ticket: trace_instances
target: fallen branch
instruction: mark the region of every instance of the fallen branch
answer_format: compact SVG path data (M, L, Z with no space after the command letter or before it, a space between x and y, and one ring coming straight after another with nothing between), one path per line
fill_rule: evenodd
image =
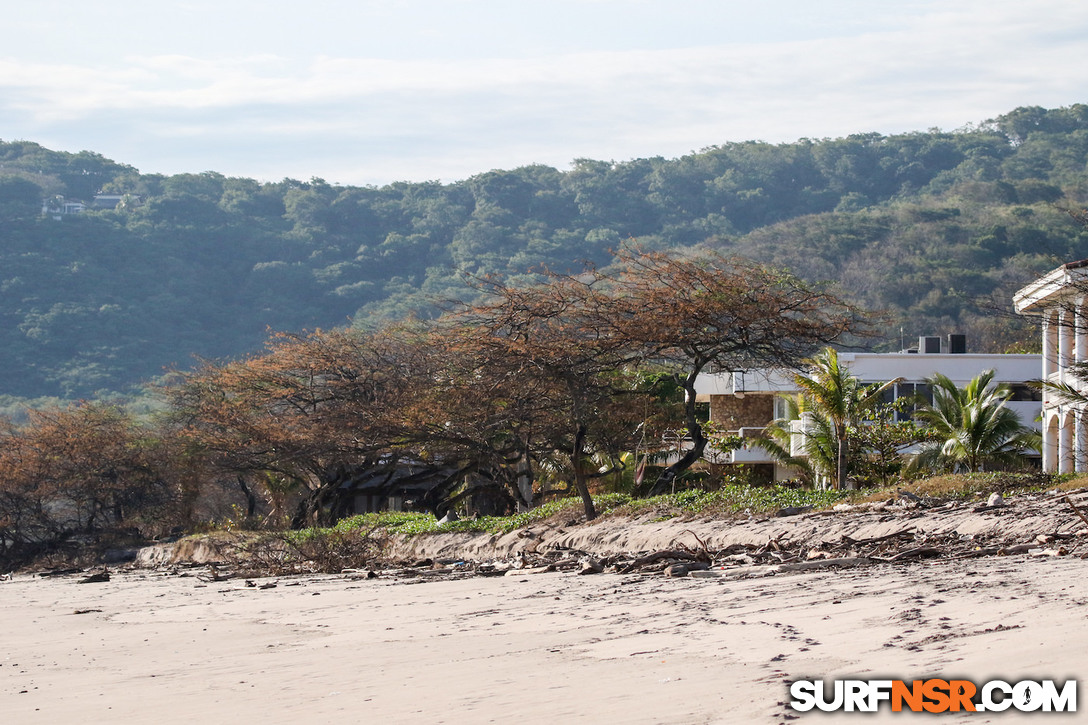
M618 572L622 574L630 573L636 569L659 561L663 559L674 559L690 561L697 561L702 560L700 556L689 551L681 550L662 550L645 556L639 557Z
M723 569L711 569L699 571L689 571L687 576L695 578L728 578L739 579L769 576L784 573L832 568L842 568L860 566L871 563L876 560L866 557L847 557L844 558L817 560L787 564L783 564L760 567Z
M902 536L913 533L914 526L911 526L894 533L882 536L856 540L847 535L842 535L841 542L852 546L861 545L867 545L877 543Z
M690 533L700 546L700 551L696 552L692 550L684 544L680 544L681 548L699 556L703 560L708 561L712 558L707 544L693 531L689 529L681 533Z
M101 583L110 581L110 573L106 571L96 573L92 574L78 581L79 584L94 583Z
M934 547L923 546L901 552L883 561L893 563L910 559L936 557L940 556L945 552Z
M1033 550L1042 548L1040 544L1034 543L1028 543L999 548L996 555L1003 556L1027 553Z
M853 567L871 563L872 559L868 557L845 557L843 558L815 560L788 564L783 564L770 567L770 571L783 572L812 570L828 568Z
M1075 504L1074 504L1067 494L1063 498L1065 502L1069 504L1085 524L1088 525L1088 519Z
M665 576L671 578L684 577L688 576L694 571L701 571L709 569L710 565L704 562L688 562L686 563L680 563L672 564L664 569Z

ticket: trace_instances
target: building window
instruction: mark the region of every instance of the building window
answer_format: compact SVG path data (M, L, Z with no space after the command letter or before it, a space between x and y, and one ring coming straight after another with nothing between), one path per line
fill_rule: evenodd
M1042 401L1042 390L1036 387L1022 383L1008 385L1012 393L1009 401Z

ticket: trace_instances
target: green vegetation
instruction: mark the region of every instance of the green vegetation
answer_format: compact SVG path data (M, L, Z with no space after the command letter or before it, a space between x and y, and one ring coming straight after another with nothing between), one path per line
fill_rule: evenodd
M555 516L566 515L576 519L582 516L581 501L573 496L552 501L530 510L509 516L485 516L440 523L430 514L406 512L386 512L356 515L342 520L328 530L336 531L379 530L389 534L414 535L428 533L484 533L503 534ZM599 514L604 514L629 504L632 499L627 494L604 494L594 498Z
M806 506L825 508L843 500L845 494L831 491L817 491L777 486L758 486L734 485L715 491L692 490L641 499L618 493L597 496L594 500L601 516L670 518L684 516L728 517L740 514L770 514L782 508ZM550 502L529 511L509 516L489 516L439 523L432 515L406 512L387 512L357 515L342 520L332 527L294 532L301 538L333 532L371 531L394 535L414 535L436 533L480 533L503 534L555 517L569 518L573 523L584 519L579 498L570 497Z
M808 490L781 486L732 485L716 491L693 490L640 499L623 494L605 494L595 498L603 518L621 518L642 521L657 521L673 518L730 518L738 516L769 516L781 509L810 506L815 510L825 510L842 503L856 503L894 499L901 485L857 492ZM316 537L326 537L356 532L409 536L444 533L504 534L558 517L571 522L584 521L579 500L574 496L550 502L530 511L508 516L491 516L440 523L428 514L405 512L387 512L357 515L344 519L331 527L306 529L290 533L294 540L303 541ZM1037 473L990 472L936 476L912 482L904 487L914 494L936 500L965 501L984 498L995 492L1008 496L1056 489L1069 490L1084 487L1085 477L1048 475Z
M956 501L985 500L991 493L999 493L1005 496L1054 490L1068 491L1083 488L1088 484L1088 477L1081 475L1069 475L1045 474L1038 472L1017 473L1003 472L987 472L938 475L913 481L901 487L917 495L935 500ZM899 485L888 488L877 489L859 494L858 501L878 501L896 497Z
M1004 316L1012 289L1059 262L1088 257L1088 232L1054 206L1082 206L1088 196L1088 105L1066 108L1021 108L968 129L883 135L873 133L781 144L752 141L722 144L677 159L651 158L617 162L577 159L567 172L543 166L491 171L454 183L397 183L382 187L344 187L318 179L264 183L210 172L169 176L146 174L91 152L59 153L27 141L0 142L0 369L7 370L0 395L75 399L125 391L173 366L188 368L194 358L236 357L259 349L269 329L294 331L354 324L364 327L414 311L431 315L436 300L472 297L466 277L501 274L513 285L536 278L527 271L544 267L560 272L611 262L610 251L632 236L647 250L703 245L793 270L808 281L834 280L862 307L888 311L878 348L898 349L901 337L965 330L972 350L995 351L1038 344L1025 321ZM61 214L57 196L89 205L83 214ZM119 198L95 206L97 192Z

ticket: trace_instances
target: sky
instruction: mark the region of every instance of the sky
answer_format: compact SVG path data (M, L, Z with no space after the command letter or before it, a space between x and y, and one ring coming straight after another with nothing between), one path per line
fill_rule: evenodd
M111 0L105 3L38 0L5 6L0 47L0 141L29 140L58 151L93 151L147 173L220 173L269 181L318 177L339 185L382 185L396 181L457 181L485 171L542 163L565 170L577 158L619 161L654 156L674 158L715 145L751 140L781 143L870 132L889 133L967 128L1022 106L1060 107L1088 101L1088 3L1060 0L310 0Z

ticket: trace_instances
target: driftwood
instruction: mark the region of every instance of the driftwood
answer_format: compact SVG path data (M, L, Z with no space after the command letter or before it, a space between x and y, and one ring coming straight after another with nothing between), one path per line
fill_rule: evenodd
M81 584L94 583L101 583L110 581L110 573L107 571L102 571L88 576L78 581Z
M941 556L945 552L935 547L929 546L923 546L907 550L899 553L885 560L886 562L891 563L921 558L929 558Z
M208 575L197 575L197 579L204 582L216 582L228 580L234 578L236 574L221 571L214 564L208 566Z
M871 563L871 559L867 557L845 557L839 558L816 560L778 565L770 568L776 572L784 572L814 570L827 568L850 567Z
M964 559L995 555L1000 551L1000 547L996 546L989 547L980 547L967 552L963 552L950 557L954 560Z
M1038 543L1028 543L998 548L997 555L1011 555L1027 553L1035 549L1042 548Z
M665 576L675 578L690 576L693 572L706 570L710 568L710 564L703 562L688 562L672 564L664 569Z
M782 508L777 511L774 516L777 517L785 517L798 515L812 511L814 507L811 505L804 505L806 506L786 507Z
M773 539L769 539L768 542L755 551L756 554L765 554L772 551L779 552L785 551L789 544L789 536L780 536Z
M709 560L711 556L709 549L705 541L698 536L695 532L689 529L681 533L689 533L696 541L699 545L699 551L694 551L682 543L679 546L686 551L698 554L703 558Z
M537 574L546 573L559 570L566 567L573 567L581 564L581 559L576 557L569 556L540 566L510 569L505 572L505 576L515 576L525 574Z
M816 560L786 564L782 564L760 567L724 569L711 569L700 571L692 571L688 573L688 577L701 578L743 578L769 576L781 573L836 568L854 567L872 563L873 560L867 557L846 557L842 558Z
M1088 525L1088 519L1075 504L1071 500L1068 495L1063 497L1064 501L1069 504L1085 524Z
M583 560L582 569L577 573L580 575L594 574L603 572L605 568L601 562L591 557L587 557Z
M666 559L674 559L684 561L698 561L704 558L698 553L694 553L688 550L680 549L658 551L638 558L620 570L619 573L630 573L635 570L650 564Z
M840 541L851 546L860 546L869 545L882 542L910 534L915 527L911 526L896 532L882 536L856 540L844 534Z

